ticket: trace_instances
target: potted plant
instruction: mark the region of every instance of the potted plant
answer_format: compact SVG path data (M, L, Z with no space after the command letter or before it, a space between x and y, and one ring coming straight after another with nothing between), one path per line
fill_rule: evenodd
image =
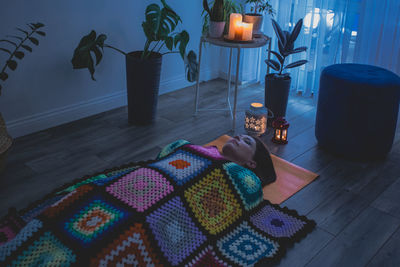
M283 117L286 115L286 111L290 86L291 82L291 78L289 73L283 73L284 70L301 66L308 62L307 60L301 60L293 62L289 64L285 64L287 57L294 54L306 51L307 47L303 46L303 47L294 48L294 44L302 28L303 21L301 18L296 24L292 32L283 31L279 25L275 20L272 20L272 24L278 40L278 46L279 52L269 51L276 57L278 61L271 59L264 60L266 64L278 73L269 74L265 76L265 104L273 113L275 118L279 117Z
M251 6L251 13L246 13L244 16L243 21L249 23L253 23L253 35L255 36L259 36L262 34L261 27L262 29L263 17L263 13L267 13L272 16L274 15L274 11L271 4L270 5L269 0L246 0L246 4L250 4Z
M21 28L17 28L17 30L24 34L22 36L12 35L7 35L8 39L1 39L0 42L6 43L9 45L6 47L0 47L0 51L1 51L9 55L3 67L0 72L0 80L4 82L9 78L8 70L15 71L18 65L17 60L22 60L25 55L24 51L32 52L33 50L29 43L31 43L35 45L39 45L39 40L36 38L38 35L43 36L47 35L40 29L45 25L39 22L37 23L31 23L27 24L30 30L25 30ZM6 162L7 156L8 151L11 146L12 142L12 138L8 134L5 122L0 111L0 173L4 170ZM3 87L0 83L0 95Z
M189 35L186 31L176 32L175 30L178 24L182 22L180 17L166 4L165 0L161 0L162 8L157 4L151 4L147 6L145 14L145 20L142 24L146 39L143 51L135 51L127 53L110 45L104 43L107 38L105 34L100 34L96 37L96 32L92 30L88 35L83 37L74 52L72 63L74 69L88 68L93 80L94 80L95 65L91 53L94 54L97 66L102 58L103 48L110 48L124 55L126 59L127 92L128 98L128 121L133 124L140 125L148 124L153 122L155 118L160 80L162 56L171 53L179 53L184 61L187 81L193 82L197 79L198 71L198 64L196 60L196 55L192 50L186 55L186 48L189 41Z
M225 27L225 23L224 0L215 0L211 9L210 9L208 4L208 0L203 0L203 7L205 12L207 12L209 20L209 37L214 38L220 38L223 34Z
M224 14L225 28L223 32L225 34L227 33L229 28L230 14L233 13L243 13L243 7L241 4L237 4L234 0L224 0L224 4L223 8L224 10ZM210 27L210 17L208 13L207 13L204 9L202 13L203 19L203 23L202 32L203 36L205 36L209 35ZM222 33L220 36L221 37Z

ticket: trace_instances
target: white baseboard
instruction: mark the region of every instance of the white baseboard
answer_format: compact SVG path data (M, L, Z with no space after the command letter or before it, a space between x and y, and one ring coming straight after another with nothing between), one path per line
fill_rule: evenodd
M93 115L127 105L126 91L124 90L104 96L103 96L90 100L54 109L6 122L8 131L11 136L15 138L43 130ZM162 81L160 85L160 95L189 86L184 74L167 80ZM218 71L207 69L201 72L201 80L208 80L218 78Z

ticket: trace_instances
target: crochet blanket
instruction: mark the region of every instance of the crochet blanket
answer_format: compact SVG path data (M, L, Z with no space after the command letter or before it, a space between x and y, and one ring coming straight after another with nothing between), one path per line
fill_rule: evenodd
M262 199L262 190L260 180L253 172L234 163L226 161L214 147L206 148L189 144L185 141L178 141L166 147L155 160L126 166L85 178L54 193L29 208L22 217L28 222L13 239L0 246L0 266L71 266L110 266L130 264L137 266L251 266L261 261L265 264L277 262L283 255L286 249L313 229L315 223L291 210L274 205Z

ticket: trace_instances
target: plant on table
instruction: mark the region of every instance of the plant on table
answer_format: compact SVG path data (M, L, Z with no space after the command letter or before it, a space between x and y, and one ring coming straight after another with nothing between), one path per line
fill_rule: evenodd
M223 21L225 22L225 27L224 32L227 33L228 29L230 14L235 13L243 13L243 7L241 4L237 4L234 0L224 0L223 9L224 13L224 17ZM205 37L209 32L210 22L210 14L204 9L202 13L203 18L203 22L202 33Z
M250 13L246 13L243 18L244 22L251 23L253 24L253 34L257 36L258 34L258 36L262 34L261 30L263 23L263 16L265 12L273 17L275 12L269 0L246 0L246 4L250 4L251 8Z
M272 6L269 2L268 0L246 0L245 4L250 4L251 6L251 13L249 14L260 15L267 13L272 16L276 13L275 12Z

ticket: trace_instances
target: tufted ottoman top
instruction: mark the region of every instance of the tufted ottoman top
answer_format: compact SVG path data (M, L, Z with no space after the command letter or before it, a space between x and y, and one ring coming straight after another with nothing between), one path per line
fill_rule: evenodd
M323 75L329 76L335 78L335 79L346 80L347 82L359 84L366 84L371 85L375 87L396 87L400 86L400 78L394 73L388 70L376 66L360 64L336 64L327 67L322 71Z

